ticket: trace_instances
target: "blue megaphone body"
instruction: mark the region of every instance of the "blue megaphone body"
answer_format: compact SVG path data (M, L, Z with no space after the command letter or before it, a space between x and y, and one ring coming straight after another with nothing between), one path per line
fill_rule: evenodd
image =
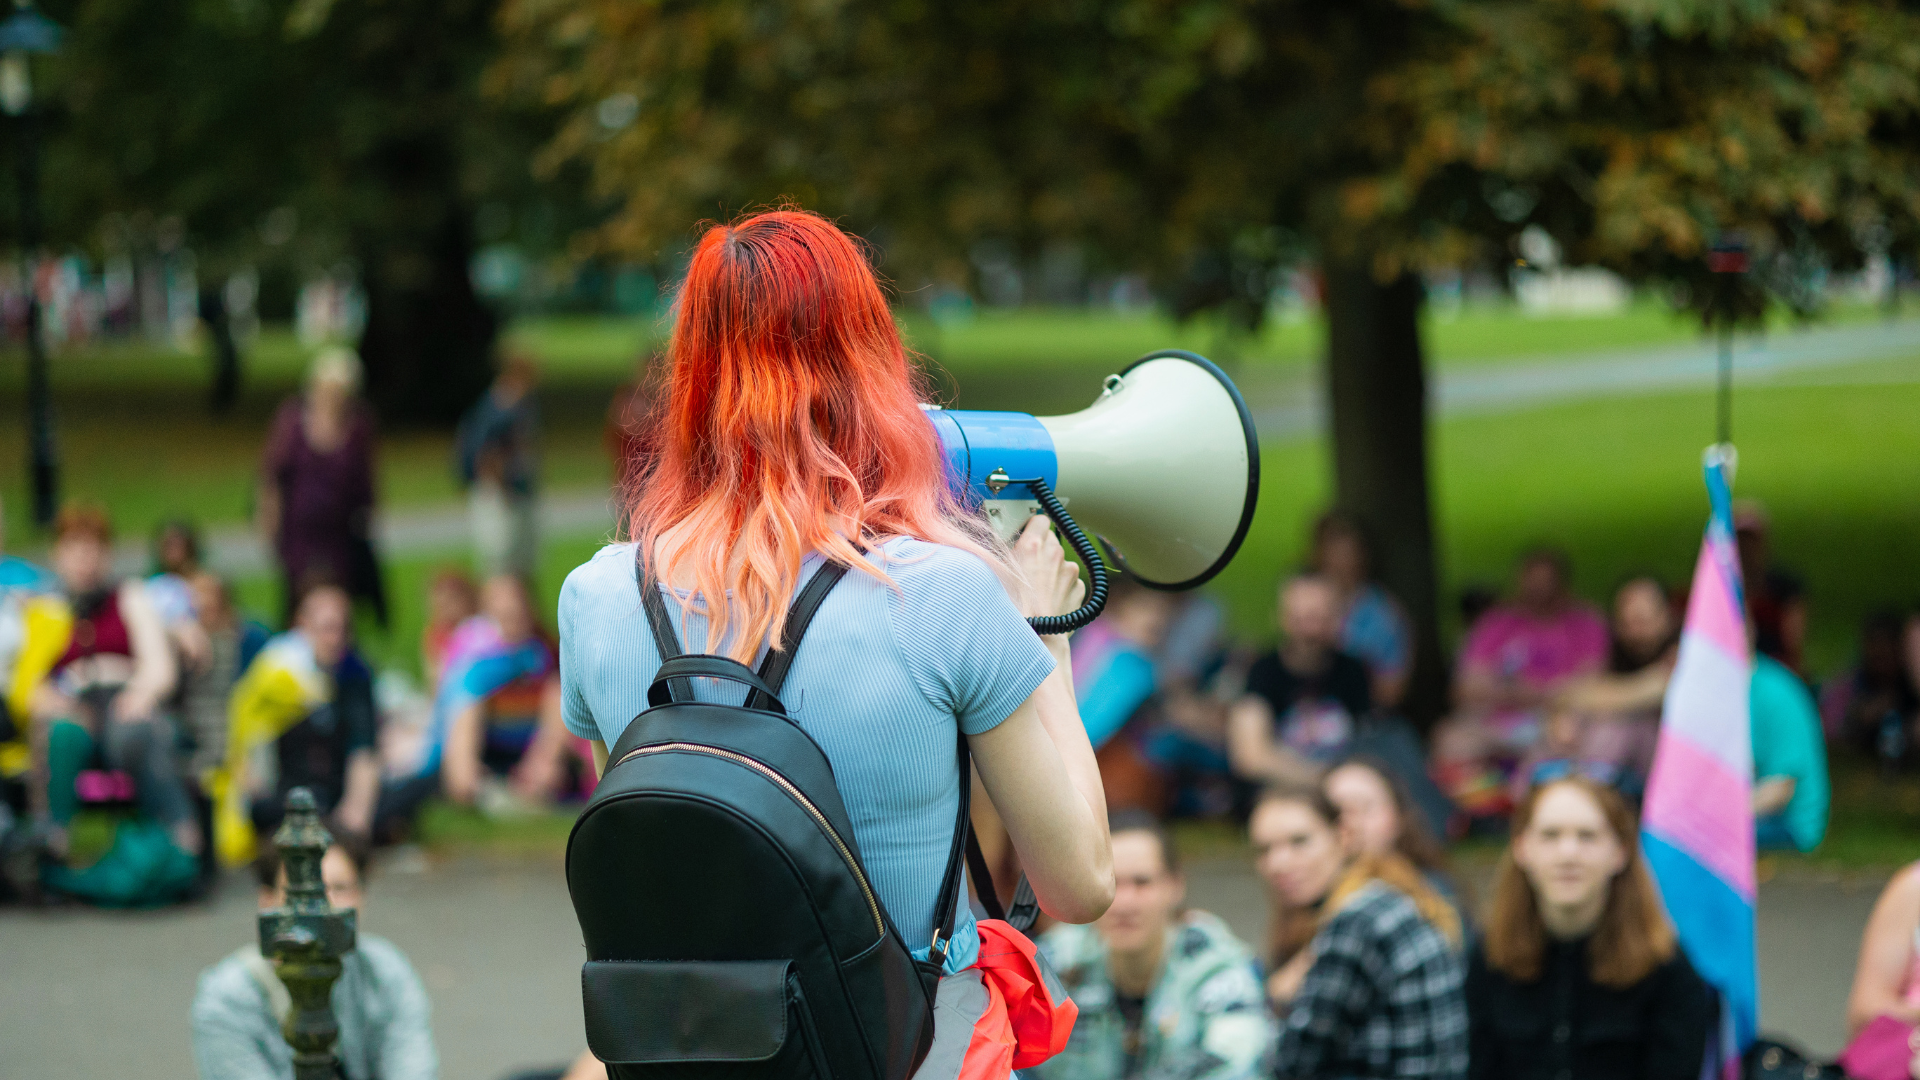
M945 451L950 482L984 513L1003 538L1011 538L1035 512L1048 512L1071 542L1082 529L1098 538L1110 561L1146 587L1169 590L1191 589L1211 579L1233 559L1250 525L1258 497L1258 442L1250 412L1234 384L1219 368L1196 354L1171 350L1153 353L1105 380L1101 394L1086 410L1062 416L1041 417L1015 412L928 409ZM1073 544L1095 580L1088 601L1105 598L1096 551Z

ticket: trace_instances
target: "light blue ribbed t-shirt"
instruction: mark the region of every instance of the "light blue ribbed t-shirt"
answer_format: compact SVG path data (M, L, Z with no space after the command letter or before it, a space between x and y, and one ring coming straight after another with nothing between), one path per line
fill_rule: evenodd
M831 764L868 874L883 905L913 951L926 949L935 926L935 902L950 847L959 801L955 729L974 736L996 727L1035 690L1055 666L1051 655L1023 619L992 570L975 555L913 539L897 539L868 554L896 585L895 589L858 570L847 573L821 605L792 663L781 696L791 718L819 744ZM660 664L637 590L633 544L608 545L568 576L559 599L560 665L566 726L576 734L612 745L645 704L647 691ZM962 898L948 966L955 971L971 963L978 948L973 917ZM688 619L669 592L667 607L686 651L706 650L707 620L697 612ZM741 689L701 679L696 694L706 700L740 701ZM800 575L802 585L822 562L810 555Z

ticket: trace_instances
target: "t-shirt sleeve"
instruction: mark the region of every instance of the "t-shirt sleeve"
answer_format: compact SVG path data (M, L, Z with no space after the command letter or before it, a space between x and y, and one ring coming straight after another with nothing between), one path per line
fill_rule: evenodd
M575 632L575 624L582 586L579 578L586 568L582 566L570 573L563 585L558 602L556 619L559 635L559 669L562 691L562 712L565 726L573 735L591 740L605 737L596 722L584 692L584 682L580 658L581 648Z
M910 675L931 704L954 715L963 733L976 736L997 726L1034 692L1055 667L1052 655L1024 619L996 575L980 558L956 549L902 542L884 569L899 587L891 605L894 637Z
M1279 662L1277 652L1269 651L1253 662L1248 669L1244 689L1245 695L1259 698L1265 701L1277 719L1291 705L1292 689Z
M1329 687L1352 718L1358 719L1367 715L1372 709L1372 694L1371 683L1366 666L1359 660L1345 654L1336 654Z

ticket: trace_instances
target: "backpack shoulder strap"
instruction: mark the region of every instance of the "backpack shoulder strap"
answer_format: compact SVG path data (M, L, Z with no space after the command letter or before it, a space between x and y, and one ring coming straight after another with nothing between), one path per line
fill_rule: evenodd
M957 759L959 775L959 807L945 872L936 901L936 923L929 961L937 966L944 965L957 917L957 909L961 899L962 866L969 861L969 851L978 852L977 841L973 833L970 812L972 779L970 752L965 733L957 730ZM990 874L981 858L979 869L975 871L975 885L983 898L993 898L997 902Z
M646 571L636 550L636 579L649 626L662 664L682 655L684 651L673 626L658 584ZM668 686L673 701L690 701L694 698L690 681L686 679L675 679Z
M828 562L815 572L791 606L781 633L781 648L768 651L759 671L762 680L776 695L780 692L799 645L820 605L835 585L848 571L848 566L839 562Z

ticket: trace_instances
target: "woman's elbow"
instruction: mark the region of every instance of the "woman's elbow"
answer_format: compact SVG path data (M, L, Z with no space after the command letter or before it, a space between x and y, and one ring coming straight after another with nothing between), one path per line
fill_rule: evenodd
M1077 885L1066 895L1051 897L1042 906L1046 913L1060 922L1075 924L1084 924L1094 922L1104 915L1114 899L1115 886L1111 870Z
M1110 848L1103 835L1097 851L1089 852L1076 872L1055 884L1042 899L1042 907L1049 915L1063 922L1077 924L1091 923L1103 916L1114 900L1116 885L1112 864Z

